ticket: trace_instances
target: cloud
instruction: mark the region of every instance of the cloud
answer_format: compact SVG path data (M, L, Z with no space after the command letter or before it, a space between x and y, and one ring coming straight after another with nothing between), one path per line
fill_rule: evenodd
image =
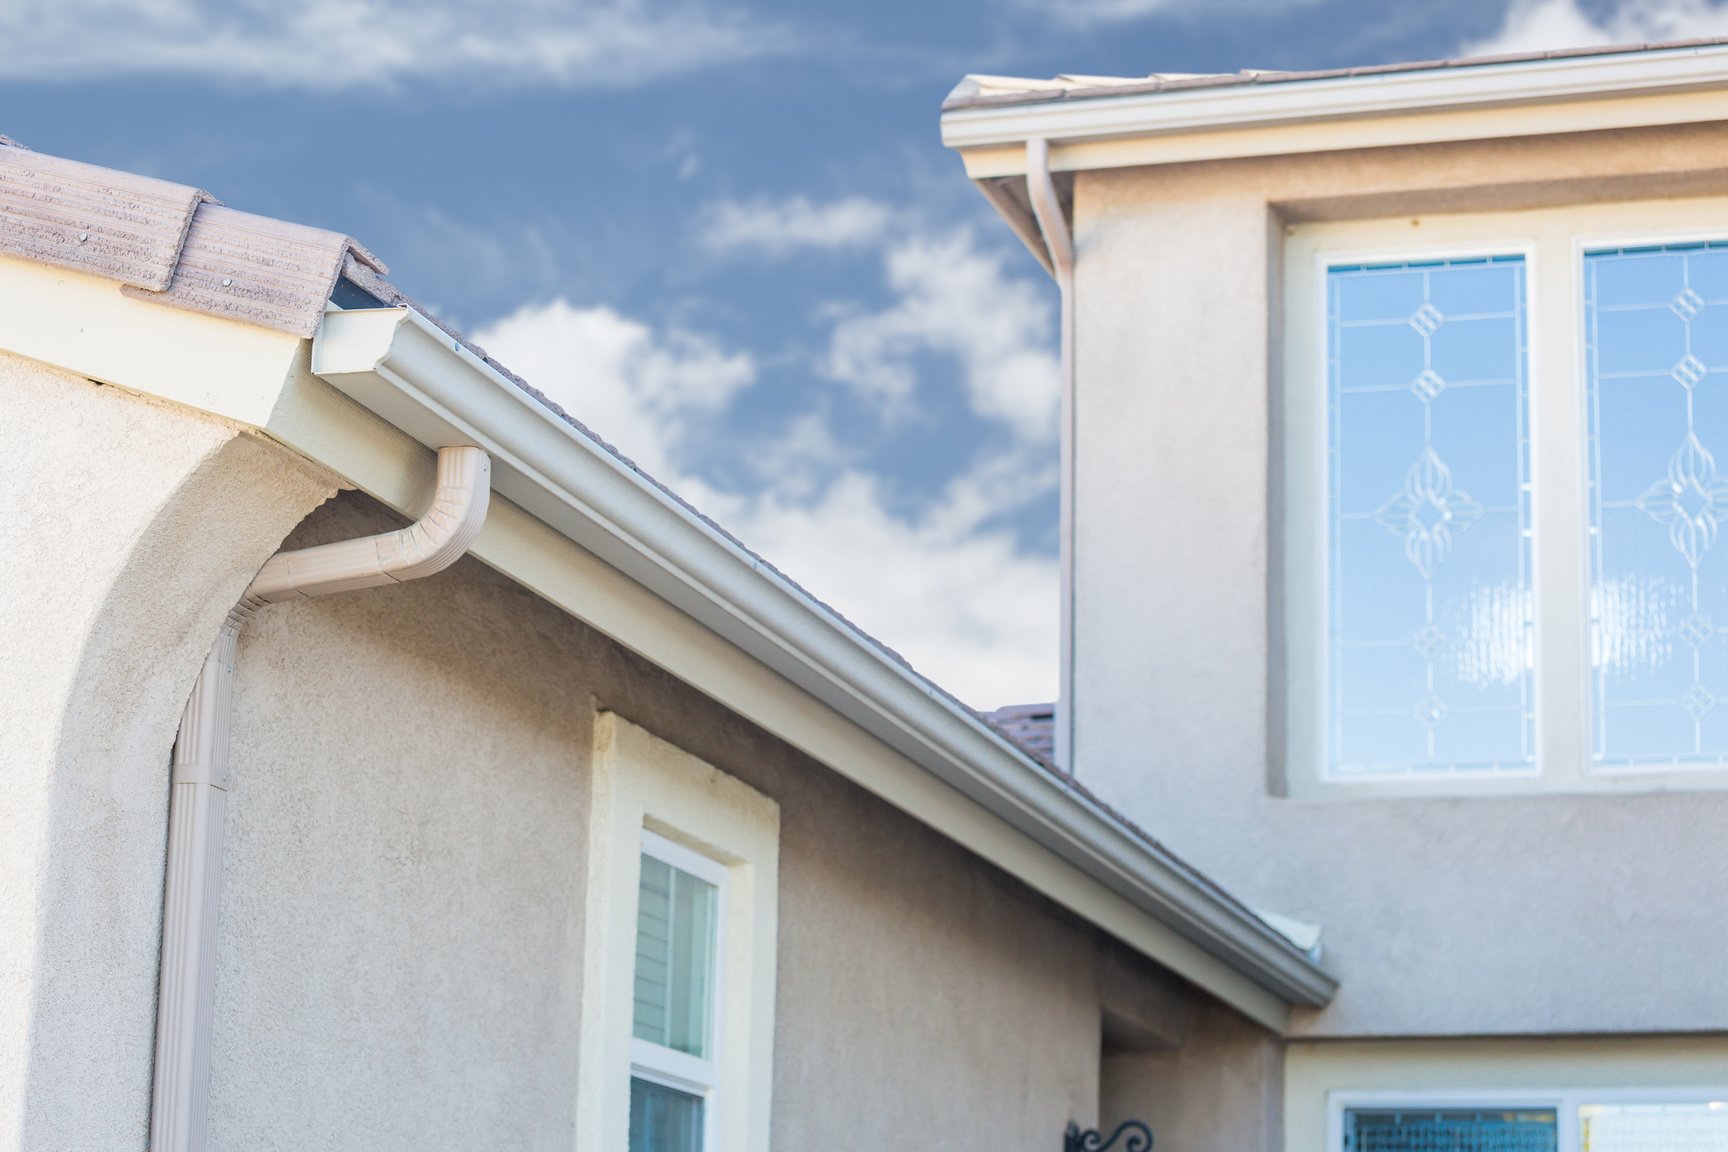
M725 351L708 337L677 330L659 332L604 307L578 308L561 298L548 303L527 306L475 333L475 341L654 476L669 482L681 474L680 463L688 455L688 438L755 379L756 365L747 353Z
M719 486L702 478L693 463L700 440L723 428L725 408L755 381L754 360L701 335L653 328L605 308L578 308L557 300L524 308L475 334L477 342L859 627L902 653L919 671L971 703L991 706L1052 698L1055 678L1057 572L1054 557L1025 553L1000 517L1049 492L1054 482L1053 454L1029 448L989 458L932 494L915 513L897 512L887 478L869 471L817 413L796 414L768 446L755 451L754 490Z
M702 215L700 223L702 245L716 252L747 250L778 257L803 249L835 249L864 247L880 241L895 214L886 205L866 197L849 197L819 205L802 196L779 200L757 198L746 201L728 200L712 204Z
M1006 424L1024 441L1049 441L1055 433L1058 366L1053 350L1053 300L1034 281L1009 275L1003 251L980 247L970 230L942 234L916 234L890 248L885 257L887 280L896 297L887 308L845 315L834 327L825 366L827 373L877 401L890 414L904 407L918 387L920 358L935 354L956 362L971 407L979 416Z
M1083 30L1161 15L1191 19L1215 16L1221 11L1238 13L1256 10L1276 12L1290 8L1308 6L1318 0L1014 0L1017 7L1043 16L1059 24Z
M417 0L20 0L0 7L0 81L69 81L172 75L278 87L333 91L421 82L497 88L538 85L564 88L631 87L674 73L787 51L792 38L784 31L693 0L487 0Z
M1531 52L1609 44L1636 43L1728 35L1728 6L1701 0L1627 0L1598 17L1586 13L1575 0L1513 0L1501 29L1491 37L1464 46L1464 55L1486 55Z

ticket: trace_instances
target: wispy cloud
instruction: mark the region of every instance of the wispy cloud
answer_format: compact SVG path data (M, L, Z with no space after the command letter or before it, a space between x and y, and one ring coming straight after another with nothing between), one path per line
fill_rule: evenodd
M700 241L709 249L721 253L747 251L780 258L800 250L858 248L879 242L896 214L885 204L865 197L850 197L819 204L801 196L783 199L724 200L711 205L699 216Z
M1050 440L1055 430L1058 367L1051 349L1054 323L1052 299L1031 280L1010 275L1002 250L983 248L970 231L963 229L939 233L916 233L888 248L885 259L886 277L895 299L884 309L848 314L834 326L824 370L893 411L906 404L918 387L920 360L931 355L955 363L972 409L982 417L1008 425L1023 440L1035 442Z
M834 322L833 342L846 348L861 379L888 372L908 404L917 401L911 358L931 351L957 359L978 413L1017 432L1008 450L980 458L909 511L888 472L874 471L821 410L791 414L778 437L754 448L742 480L722 486L694 466L698 448L727 426L726 410L757 378L754 358L699 334L657 329L604 308L577 308L561 300L524 308L474 335L488 350L846 617L906 656L921 671L974 705L1050 699L1055 680L1056 568L1054 557L1026 550L1004 519L1053 490L1056 471L1043 424L1054 403L1056 377L1048 303L965 233L907 241L886 255L886 274L895 299L882 311L853 313Z
M65 81L171 75L269 86L333 91L423 82L497 88L540 86L570 88L634 86L670 74L788 51L794 39L786 31L695 0L490 0L485 4L451 0L306 0L20 0L0 6L0 80Z
M1633 43L1728 35L1728 6L1703 0L1628 0L1600 14L1588 13L1574 0L1513 0L1501 29L1491 37L1464 45L1463 54L1476 55L1528 52L1619 43Z
M1221 9L1237 11L1259 9L1274 12L1317 2L1317 0L1015 0L1015 6L1045 17L1056 23L1081 30L1129 22L1159 15L1190 18L1201 18L1217 14Z

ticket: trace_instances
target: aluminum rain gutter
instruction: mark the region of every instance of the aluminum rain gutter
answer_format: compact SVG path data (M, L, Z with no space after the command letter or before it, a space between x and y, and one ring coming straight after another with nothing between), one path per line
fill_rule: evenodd
M1234 898L1108 811L1075 784L1037 764L959 704L862 636L755 555L411 308L329 313L312 347L311 372L423 444L463 442L481 445L492 457L496 492L911 761L1285 1005L1324 1005L1336 991L1336 981ZM1262 1021L1278 1028L1274 1013L1260 1013Z
M1718 43L1514 62L1466 61L1448 66L1311 79L1268 77L1257 82L1148 87L1154 90L1137 92L1105 87L956 101L941 117L942 143L957 150L1016 144L1038 136L1054 143L1157 134L1193 133L1346 120L1366 120L1445 111L1549 104L1603 97L1658 96L1721 88L1728 80L1728 45Z
M462 446L439 449L437 487L430 510L415 524L395 532L273 555L224 622L188 700L174 749L171 791L150 1140L151 1152L203 1152L207 1132L211 1037L234 670L238 631L254 612L268 604L412 580L439 572L464 554L484 523L490 498L489 461L481 449Z

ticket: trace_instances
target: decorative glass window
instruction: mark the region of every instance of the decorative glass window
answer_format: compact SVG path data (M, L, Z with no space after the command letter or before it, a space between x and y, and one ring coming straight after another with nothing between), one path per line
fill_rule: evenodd
M1489 258L1333 266L1327 270L1328 477L1329 775L1335 778L1526 771L1534 762L1533 612L1524 263L1520 255Z
M1591 662L1593 759L1599 765L1722 764L1728 761L1728 550L1718 532L1728 515L1728 458L1720 472L1718 461L1728 449L1728 243L1704 243L1590 251L1584 257L1586 373L1588 391L1591 573Z
M719 993L718 936L724 867L654 833L643 831L638 899L634 975L629 1152L704 1152L713 1123L710 1115L720 1080L715 1031L715 1003Z
M1335 1152L1728 1152L1728 1104L1717 1091L1648 1089L1513 1091L1494 1089L1477 1094L1444 1092L1406 1096L1385 1092L1333 1093Z
M1410 1108L1394 1109L1345 1109L1343 1143L1346 1152L1557 1152L1558 1116L1554 1109Z

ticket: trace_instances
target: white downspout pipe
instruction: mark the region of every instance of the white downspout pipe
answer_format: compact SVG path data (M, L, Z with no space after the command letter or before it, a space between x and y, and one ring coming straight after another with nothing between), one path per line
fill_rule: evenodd
M1034 215L1044 239L1060 294L1061 372L1059 426L1059 678L1056 704L1053 755L1058 768L1073 771L1075 614L1074 606L1075 514L1075 361L1074 242L1050 172L1048 142L1040 137L1026 141L1027 189Z
M430 510L415 524L395 532L274 555L267 561L220 629L188 701L174 749L171 792L150 1141L151 1152L201 1152L205 1147L217 930L227 787L232 686L238 629L265 604L411 580L439 572L464 554L484 523L490 497L490 459L477 447L449 447L438 450L437 490Z

